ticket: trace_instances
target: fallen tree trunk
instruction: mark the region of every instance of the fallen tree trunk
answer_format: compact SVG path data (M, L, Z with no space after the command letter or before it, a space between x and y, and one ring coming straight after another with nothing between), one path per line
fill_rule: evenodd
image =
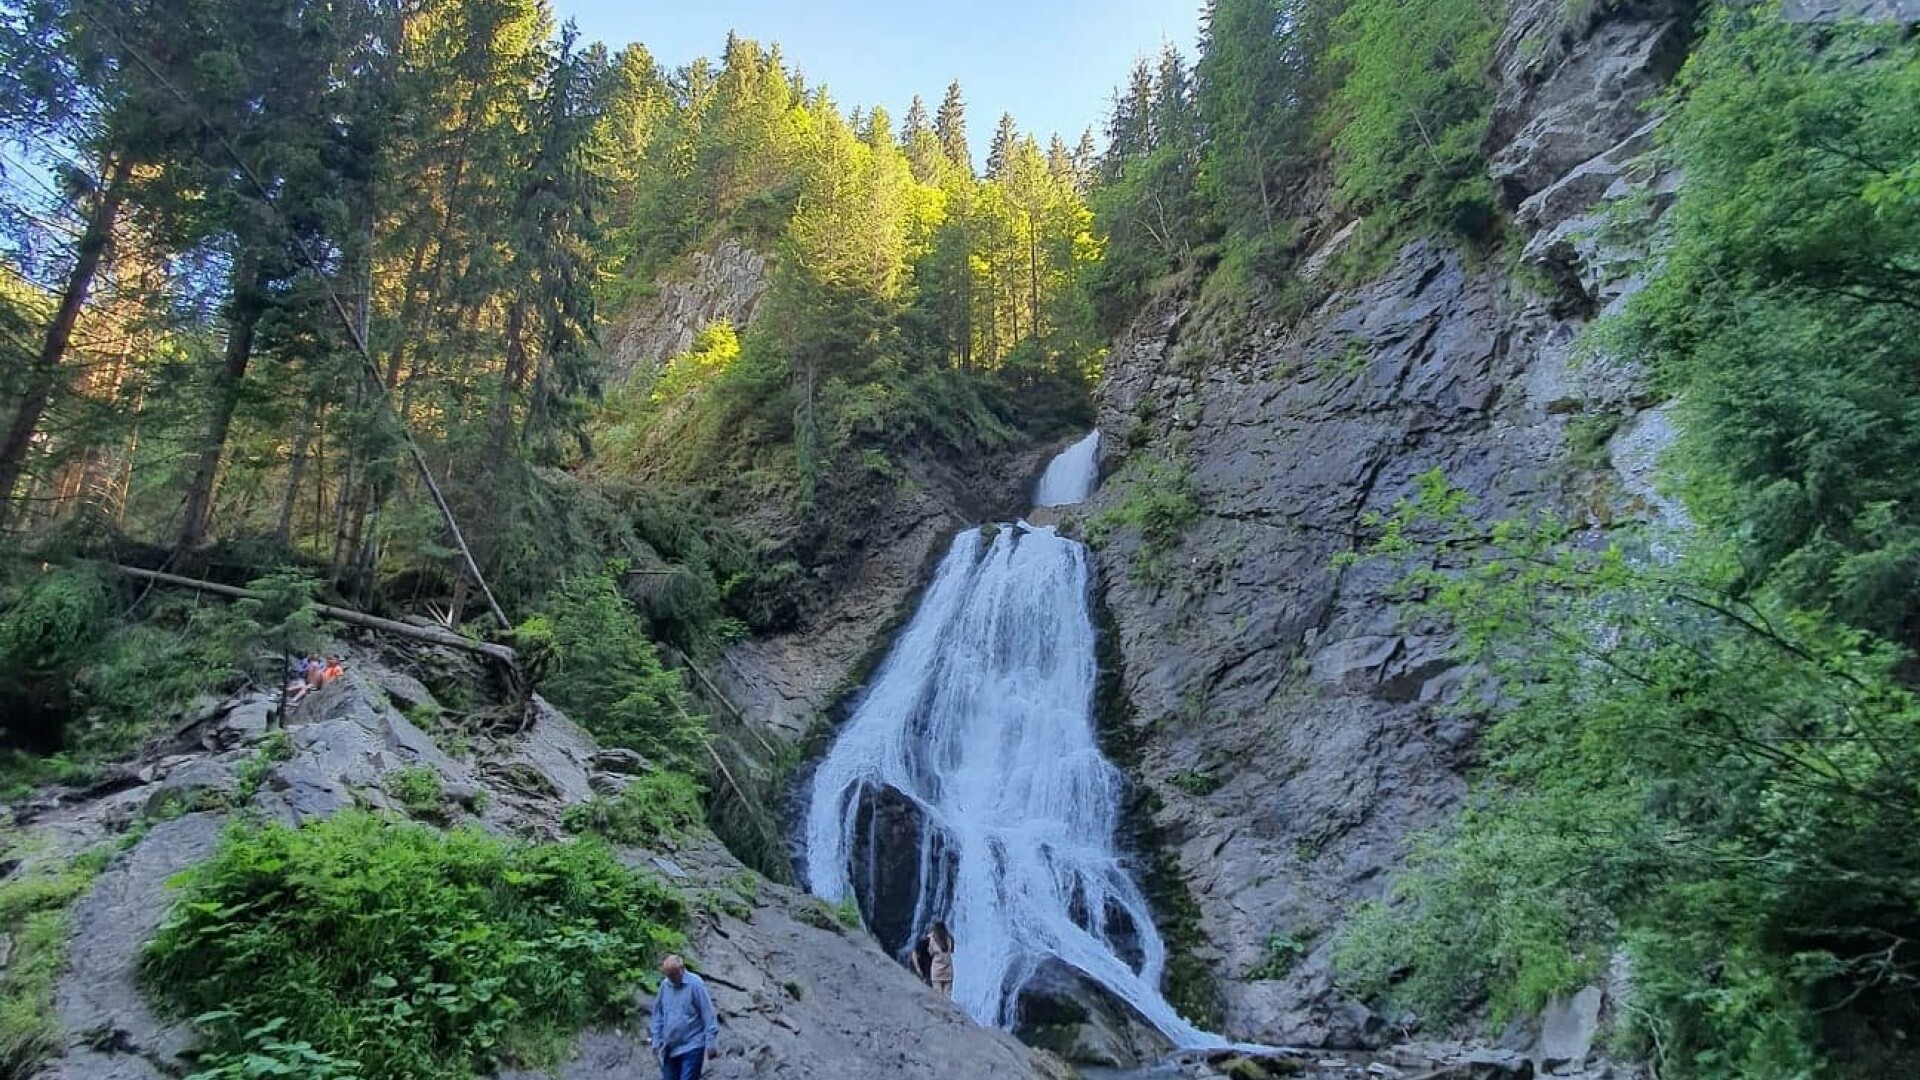
M472 640L446 629L418 626L329 605L316 604L313 609L322 618L411 640L478 654L505 665L514 672L518 682L519 660L517 653L507 646ZM260 593L247 589L173 574L110 563L98 564L130 578L175 587L184 588L235 599L266 599Z

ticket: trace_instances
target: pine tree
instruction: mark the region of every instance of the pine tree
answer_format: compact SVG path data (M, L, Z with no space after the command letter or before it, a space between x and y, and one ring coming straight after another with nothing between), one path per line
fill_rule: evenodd
M947 159L970 175L973 170L970 150L967 139L965 107L959 82L955 80L950 85L936 115L934 130Z
M1018 132L1011 113L1002 113L998 123L990 147L987 163L987 176L991 179L1002 179L1008 167L1018 139Z

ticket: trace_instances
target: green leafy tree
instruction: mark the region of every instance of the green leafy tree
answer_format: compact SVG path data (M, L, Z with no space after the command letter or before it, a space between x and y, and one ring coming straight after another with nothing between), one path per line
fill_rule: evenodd
M1404 213L1403 206L1472 236L1483 233L1491 224L1491 196L1479 153L1492 105L1491 56L1507 8L1501 0L1438 0L1413 6L1387 0L1349 0L1333 26L1334 43L1328 58L1339 67L1339 81L1322 121L1335 153L1335 190L1347 207L1364 212Z

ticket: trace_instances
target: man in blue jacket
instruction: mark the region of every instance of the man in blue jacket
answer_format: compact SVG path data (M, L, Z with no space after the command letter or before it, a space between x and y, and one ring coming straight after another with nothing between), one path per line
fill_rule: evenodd
M717 1016L704 983L697 975L687 971L680 955L669 955L662 961L661 970L664 977L651 1013L650 1042L661 1067L662 1080L700 1080L705 1060L710 1055L717 1055Z

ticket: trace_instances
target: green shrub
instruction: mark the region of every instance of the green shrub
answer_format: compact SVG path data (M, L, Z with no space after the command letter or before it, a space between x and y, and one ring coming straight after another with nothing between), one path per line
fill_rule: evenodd
M44 754L64 747L66 718L72 713L75 676L110 630L110 589L98 573L87 569L63 568L36 576L0 614L0 716L5 718L7 741Z
M1309 951L1309 943L1299 936L1289 933L1276 933L1269 936L1266 942L1266 958L1247 974L1248 980L1283 980Z
M594 834L620 845L648 846L665 837L675 837L700 824L704 817L701 787L695 780L681 773L657 771L636 780L615 797L599 797L566 809L562 823L569 832Z
M663 951L681 947L686 905L675 893L624 868L603 845L590 841L535 845L500 840L473 829L448 831L351 812L295 829L276 824L230 831L211 860L181 876L181 894L141 962L147 992L173 1015L195 1018L225 1076L242 1076L247 1054L294 1060L312 1054L348 1074L405 1080L472 1077L504 1065L553 1061L583 1025L630 1018L630 989Z
M440 774L431 766L415 764L389 772L384 778L384 785L388 793L412 816L432 821L440 821L446 816L446 809Z

